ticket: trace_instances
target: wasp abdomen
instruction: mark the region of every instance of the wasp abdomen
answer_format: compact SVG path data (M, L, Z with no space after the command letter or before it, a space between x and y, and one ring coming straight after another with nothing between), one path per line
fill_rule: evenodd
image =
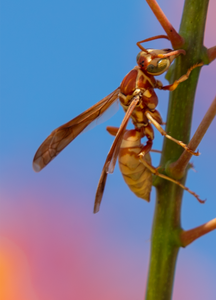
M124 179L126 183L130 189L136 196L145 200L149 202L150 200L150 195L152 184L152 174L150 170L144 166L144 164L140 162L138 155L141 151L143 149L143 145L141 143L142 133L138 130L127 130L124 134L120 149L118 160L119 160L119 166ZM114 127L107 127L108 132L113 135L116 135L118 128ZM151 164L151 158L148 152L145 156L146 161Z
M150 195L152 184L152 173L139 161L138 154L141 150L142 147L136 147L132 148L120 149L119 160L119 166L124 179L124 180L130 189L136 196L145 200L149 202L150 200ZM151 163L151 158L149 154L146 154L145 158L147 162Z

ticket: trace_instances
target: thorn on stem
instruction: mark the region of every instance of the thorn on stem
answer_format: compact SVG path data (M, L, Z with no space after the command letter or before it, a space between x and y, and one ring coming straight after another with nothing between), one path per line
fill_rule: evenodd
M210 63L214 60L216 59L216 46L212 47L207 50L207 54L209 59L209 63Z

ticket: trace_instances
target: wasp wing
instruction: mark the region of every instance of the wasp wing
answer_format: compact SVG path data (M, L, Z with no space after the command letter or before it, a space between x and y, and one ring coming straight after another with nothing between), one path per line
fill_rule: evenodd
M132 113L136 106L139 101L139 97L138 95L133 98L133 99L130 105L127 110L127 111L119 128L115 138L108 154L104 165L102 171L99 181L96 193L94 207L94 213L98 213L102 199L103 194L107 178L108 173L112 173L114 170L115 165L117 160L120 148L124 134L126 127Z
M120 89L118 87L117 89L97 103L70 121L54 130L45 140L38 149L34 157L33 162L33 168L37 173L42 169L52 160L71 142L85 129L96 119L98 118L117 100Z

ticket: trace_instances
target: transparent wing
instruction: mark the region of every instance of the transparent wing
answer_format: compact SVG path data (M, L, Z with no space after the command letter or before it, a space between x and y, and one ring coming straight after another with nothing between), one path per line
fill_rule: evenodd
M99 181L96 193L94 207L94 213L98 212L100 207L100 203L101 203L104 190L107 178L108 173L113 173L114 169L116 163L120 148L124 133L128 122L132 113L136 106L139 101L139 96L135 96L132 101L125 115L117 133L112 145L108 154L104 165L102 171Z
M113 115L115 115L119 108L119 101L117 98L117 100L113 102L105 112L99 116L86 127L82 132L83 133L90 130L99 125L105 122L110 119Z
M92 122L101 117L108 108L112 106L113 103L117 100L120 89L118 87L117 89L97 103L67 123L59 127L52 132L45 140L38 149L34 157L33 162L33 168L37 173L42 169L55 157L71 142L82 132L89 127ZM94 124L97 125L97 122Z

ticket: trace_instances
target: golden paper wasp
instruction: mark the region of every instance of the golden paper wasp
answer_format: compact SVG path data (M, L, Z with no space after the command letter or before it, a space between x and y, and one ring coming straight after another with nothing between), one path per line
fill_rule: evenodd
M101 201L108 173L112 173L114 169L127 125L130 117L135 127L135 132L139 133L140 140L144 135L147 139L146 144L140 150L139 155L140 159L146 157L152 147L152 143L154 138L154 133L150 122L159 130L161 134L172 140L194 155L199 155L199 153L195 152L188 148L186 144L171 137L161 128L162 119L158 111L155 109L158 103L158 98L154 90L155 88L172 91L177 88L178 84L188 79L189 75L193 69L202 65L202 63L194 65L188 70L186 74L182 76L172 84L165 86L153 76L161 75L168 70L173 60L180 54L186 54L183 49L176 50L168 49L146 49L140 44L142 43L162 38L169 39L168 36L160 35L143 40L136 44L141 50L137 57L137 65L124 78L120 86L110 94L94 105L67 123L57 128L46 138L37 151L33 160L33 168L37 173L42 169L95 120L100 117L119 99L121 105L125 111L125 115L114 140L105 162L99 182L96 194L94 212L98 212Z

